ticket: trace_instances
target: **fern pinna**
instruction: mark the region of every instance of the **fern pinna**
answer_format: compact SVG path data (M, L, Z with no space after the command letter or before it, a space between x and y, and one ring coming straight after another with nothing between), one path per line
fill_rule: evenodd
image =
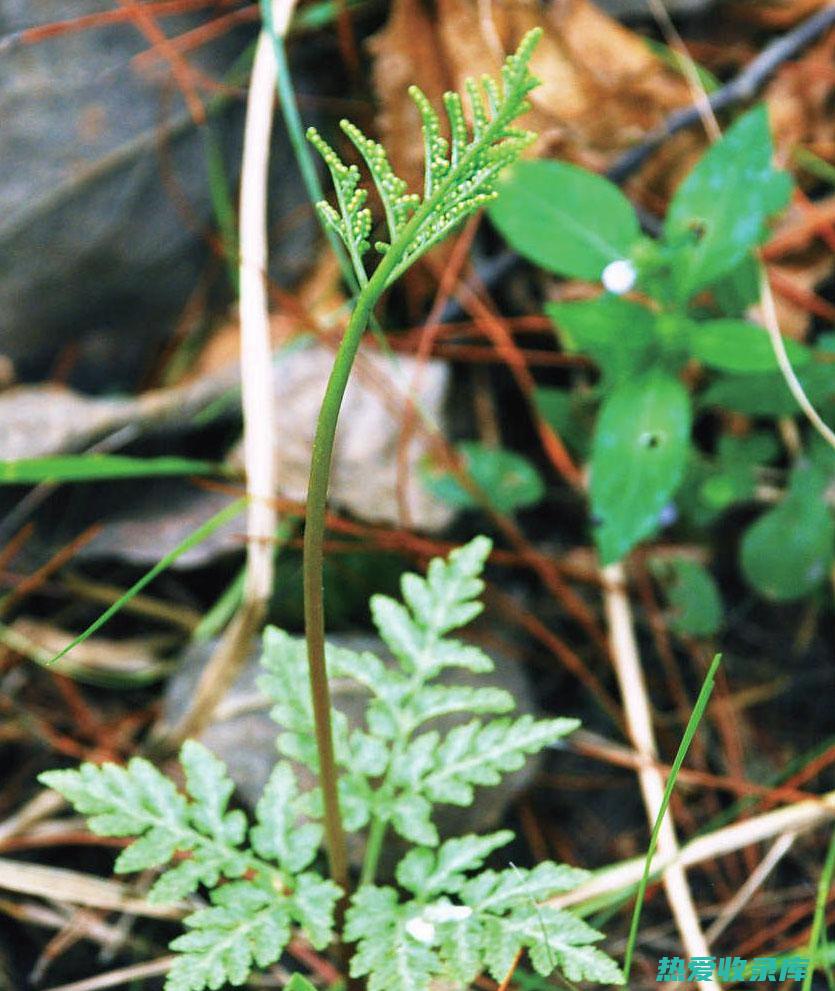
M438 676L449 666L487 674L494 664L479 648L450 635L480 613L481 573L491 544L483 536L431 564L425 577L407 573L402 580L403 602L380 595L372 598L372 618L393 659L327 645L328 676L354 681L369 697L363 726L351 728L342 714L334 713L335 751L340 770L340 797L349 831L367 830L366 853L359 884L349 903L343 938L357 945L351 963L352 977L366 979L368 991L428 991L436 981L463 990L484 970L501 981L521 949L540 975L559 970L569 979L621 983L619 968L594 944L601 935L573 914L548 907L547 900L578 885L588 876L583 870L547 862L527 871L505 863L500 870L483 870L484 862L514 838L510 831L440 840L433 818L435 805L470 805L475 787L489 786L577 726L575 719L511 718L514 699L498 687L438 684ZM295 931L321 951L331 942L339 888L317 870L322 808L321 789L300 789L295 767L317 765L312 703L305 675L305 643L272 627L265 635L261 687L274 704L280 758L250 821L241 810L228 809L233 787L222 763L199 743L187 740L179 756L186 776L184 793L146 760L46 772L40 780L61 793L101 836L137 837L116 860L117 873L163 869L148 894L152 903L189 901L193 910L185 918L186 933L171 942L177 957L167 976L166 991L200 991L244 984L253 970L277 962ZM377 861L388 829L405 839L411 847L397 866L393 884L377 884ZM467 717L443 738L426 723L451 712Z
M408 90L421 116L424 145L424 197L408 191L407 183L394 173L383 145L365 136L355 124L343 119L339 125L365 161L384 210L389 239L375 242L376 251L393 259L385 274L384 287L390 285L424 253L447 236L463 220L496 197L496 178L537 136L532 132L514 127L513 122L530 108L526 96L539 83L529 72L529 60L542 31L534 29L523 38L516 52L507 58L501 72L501 84L485 75L479 84L470 79L465 82L473 128L468 127L463 100L458 92L445 93L444 102L450 139L444 137L440 120L425 94L415 85ZM369 283L364 258L370 247L372 217L357 165L346 165L315 128L308 129L308 138L325 161L333 180L338 210L325 201L317 205L322 221L344 241L361 287Z

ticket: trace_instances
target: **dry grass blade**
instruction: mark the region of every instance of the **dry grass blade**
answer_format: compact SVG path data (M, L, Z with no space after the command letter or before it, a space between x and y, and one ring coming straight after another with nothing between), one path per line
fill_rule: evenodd
M650 872L654 875L674 864L685 868L738 851L752 844L775 838L785 833L799 833L819 826L835 818L835 790L816 800L801 802L733 824L692 840L675 853L658 852L653 859ZM639 883L644 867L644 858L638 857L601 870L587 883L548 903L555 907L564 908L586 902L592 899L628 889Z
M108 972L88 979L52 987L47 991L101 991L105 989L166 973L175 959L175 955L168 955L146 963L133 965Z
M268 34L263 30L258 41L249 90L244 141L240 202L240 299L242 400L244 417L244 455L246 468L248 505L246 574L242 606L227 630L219 646L200 678L191 708L173 734L175 740L198 734L235 678L262 623L274 580L274 538L277 526L277 514L273 499L276 487L275 468L275 419L271 347L267 289L267 178L277 73L275 54ZM288 20L292 5L285 4L275 15L284 25Z
M26 830L37 822L51 815L65 806L65 800L54 791L44 791L39 793L16 812L0 823L0 848L7 841Z
M144 899L133 897L124 885L76 871L21 862L0 858L0 888L7 890L90 907L123 912L163 919L179 919L184 912L180 907L151 905Z
M726 905L707 931L706 938L713 943L740 913L763 884L779 862L791 848L796 837L795 833L783 833L772 845L765 856L743 885Z
M604 570L604 598L609 625L613 661L623 700L628 731L636 750L653 761L658 757L646 688L640 662L622 564L608 565ZM689 888L683 866L677 862L678 844L672 819L667 814L660 825L658 836L658 852L672 862L664 871L663 880L671 910L688 956L692 957L709 956L709 950ZM653 764L647 764L637 771L645 806L650 824L656 821L661 811L665 787L663 775ZM713 979L699 982L699 986L714 990L722 987Z

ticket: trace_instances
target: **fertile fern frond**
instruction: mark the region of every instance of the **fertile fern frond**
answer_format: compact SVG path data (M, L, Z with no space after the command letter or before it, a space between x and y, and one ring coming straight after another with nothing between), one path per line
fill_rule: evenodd
M512 126L514 120L529 109L527 94L539 83L529 72L529 62L541 32L535 28L524 37L516 52L507 58L501 72L501 83L485 75L480 84L470 79L464 83L470 106L471 127L467 122L463 99L457 92L446 93L443 99L450 138L445 137L439 116L424 93L415 85L408 90L421 116L424 148L424 197L409 192L405 181L394 173L383 146L364 135L353 123L343 120L340 126L364 159L384 207L389 240L374 244L380 254L393 253L395 262L386 276L385 285L390 285L424 253L447 236L449 232L497 195L495 187L498 174L516 159L536 135ZM326 203L316 204L323 219L345 242L362 286L369 280L362 257L368 251L371 222L356 166L347 166L312 127L307 137L324 158L333 178L339 210Z
M339 207L339 212L325 201L317 202L316 207L324 224L341 238L347 249L361 286L365 285L368 279L361 259L370 246L368 240L372 224L371 212L365 205L368 193L359 186L361 176L357 166L344 164L334 149L311 127L306 136L321 155L330 171Z

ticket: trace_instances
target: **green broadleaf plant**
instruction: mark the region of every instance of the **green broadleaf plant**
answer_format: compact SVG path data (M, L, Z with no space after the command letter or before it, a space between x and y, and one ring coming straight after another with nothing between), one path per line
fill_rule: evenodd
M571 277L591 280L599 278L606 265L626 257L639 236L639 224L634 209L618 188L601 177L565 162L536 161L519 163L501 185L501 196L490 208L490 217L508 241L518 252L546 269Z
M767 235L769 220L786 205L792 187L789 176L775 168L765 105L744 113L704 155L674 193L659 239L643 237L631 203L608 180L563 163L540 161L519 163L502 182L502 198L489 208L490 217L514 250L558 276L603 282L604 293L595 299L546 304L564 350L587 356L600 371L599 379L572 392L540 389L539 408L576 452L590 457L590 513L594 540L604 565L626 556L638 542L654 535L666 520L684 514L691 523L705 527L731 506L756 499L760 470L774 458L775 433L750 432L751 438L771 442L752 462L739 437L720 437L715 450L704 454L690 436L693 421L720 408L755 417L795 416L799 409L781 374L766 330L744 317L759 297L758 265L754 253ZM835 462L817 466L822 482L799 491L796 478L809 476L800 465L792 471L786 500L756 521L741 543L741 571L752 586L770 599L801 597L819 585L832 557L833 521L826 495L835 474ZM808 397L817 408L835 408L835 381L825 338L813 349L788 339L786 352ZM683 632L711 631L719 621L706 582L692 572L684 588L701 588L699 616L683 603ZM681 379L684 369L700 368L691 399ZM596 402L600 408L589 440L589 411ZM632 300L623 297L633 289L643 295ZM784 554L785 534L794 534Z
M720 595L715 582L710 574L699 562L683 557L651 559L651 569L664 586L672 614L669 621L672 629L684 635L700 637L712 636L717 633L723 622L723 609Z
M791 190L791 181L787 173L775 170L772 164L773 152L766 107L762 103L738 119L721 140L711 147L678 188L669 207L664 228L664 239L677 257L671 272L677 298L683 302L745 262L752 247L760 243L766 235L766 219L787 205Z
M780 503L763 514L747 531L742 541L741 558L743 573L751 585L767 598L779 601L786 601L801 598L820 586L829 576L835 556L835 521L825 499L831 477L811 465L800 463L791 472L788 493Z
M452 666L489 674L493 662L478 648L450 635L480 613L481 573L492 544L480 536L443 559L432 560L426 577L406 573L401 580L403 602L379 594L372 599L373 619L394 660L389 664L374 654L327 646L328 675L353 682L369 696L364 725L351 729L340 713L334 719L336 760L340 768L340 798L349 830L369 829L360 884L350 899L343 936L356 945L350 975L366 978L369 991L428 991L436 979L463 991L483 970L500 981L521 949L527 951L533 968L543 976L560 969L568 979L623 983L616 964L594 945L602 936L575 915L539 904L584 882L587 872L547 861L532 869L484 870L485 859L514 839L510 831L440 840L433 818L437 804L471 805L475 788L493 785L535 753L576 729L577 720L509 716L515 700L501 688L438 684L438 674ZM321 788L300 789L296 767L319 768L312 699L305 677L305 643L273 627L265 633L261 686L274 704L280 756L250 822L242 811L228 808L234 787L222 763L197 741L186 741L179 754L185 777L184 793L146 760L45 772L40 779L65 797L99 835L135 838L116 858L117 873L161 870L148 895L151 903L179 903L205 890L209 903L185 917L186 932L170 943L177 956L166 979L166 991L201 991L245 984L253 970L277 962L295 931L321 951L331 943L340 888L317 870L323 811ZM388 829L411 846L395 871L396 886L375 883L378 861ZM443 737L426 725L440 715L458 714L466 719ZM299 991L309 985L298 976Z

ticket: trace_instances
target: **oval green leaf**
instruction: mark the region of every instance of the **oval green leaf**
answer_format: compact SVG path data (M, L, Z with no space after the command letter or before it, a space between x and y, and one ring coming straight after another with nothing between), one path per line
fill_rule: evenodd
M709 149L678 188L668 210L664 231L667 242L675 251L673 278L679 299L686 300L700 289L716 281L740 264L751 249L763 240L766 232L765 220L786 206L791 190L791 181L787 173L775 170L772 164L773 148L765 105L759 105L739 118L721 139Z
M704 407L720 407L752 416L791 416L799 413L799 406L789 390L780 372L752 374L727 374L710 384L700 398L700 405ZM812 404L819 408L826 406L835 400L835 377L831 365L815 362L798 370L798 378Z
M728 318L692 324L690 339L690 349L693 356L709 367L723 371L744 374L771 372L779 370L770 339L765 329L746 321ZM812 353L800 343L785 338L784 342L788 356L793 366L800 367L809 363Z
M723 620L723 609L720 595L712 575L698 562L682 557L668 559L656 559L651 562L652 569L664 585L667 599L672 612L670 623L672 629L684 635L699 637L711 636L720 630Z
M499 187L499 197L488 209L490 218L516 252L550 272L569 277L598 281L603 270L610 262L627 257L640 235L639 223L633 207L617 187L600 176L564 162L544 161L522 161L509 170Z
M291 977L289 982L285 985L285 991L317 991L313 984L301 975L295 972Z
M671 375L656 369L624 382L612 391L602 406L593 443L590 490L591 508L595 525L595 541L604 565L620 560L641 540L655 531L661 514L681 480L687 458L691 423L690 397L679 381Z
M566 350L586 354L601 369L604 385L612 385L644 368L655 341L656 316L644 306L610 294L605 294L595 299L547 304L545 310L554 322Z
M505 449L488 447L477 442L462 442L456 448L464 459L468 471L472 479L483 492L495 509L505 513L533 505L541 500L545 491L544 483L538 471L527 459L516 453ZM451 473L445 471L439 474L432 474L431 469L424 471L423 483L434 496L451 505L463 508L477 508L479 504Z
M762 515L745 533L741 548L741 566L746 579L762 596L777 601L790 601L806 596L825 581L833 564L833 545L835 541L835 522L825 499L826 479L816 470L807 466L795 469L788 494L782 502Z

